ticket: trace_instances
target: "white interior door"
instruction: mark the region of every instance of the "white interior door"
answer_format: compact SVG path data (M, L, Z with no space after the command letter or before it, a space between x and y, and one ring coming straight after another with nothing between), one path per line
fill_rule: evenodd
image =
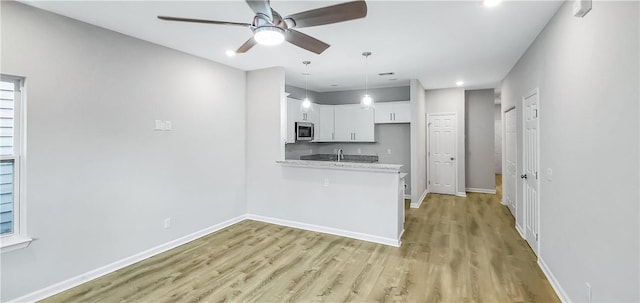
M537 255L538 249L539 215L539 190L538 171L539 157L538 153L539 135L538 129L539 125L538 94L537 91L532 94L524 98L523 107L523 173L521 177L523 181L524 194L525 236L527 241Z
M505 123L505 165L503 173L503 200L509 207L516 218L517 216L516 192L517 172L516 166L517 162L516 152L517 148L516 134L517 130L516 117L516 113L515 108L506 112L504 117Z
M456 167L455 162L457 154L456 143L457 123L456 114L434 114L429 116L428 123L429 135L428 146L429 179L428 184L431 193L437 193L454 195L456 190L455 186L456 178Z

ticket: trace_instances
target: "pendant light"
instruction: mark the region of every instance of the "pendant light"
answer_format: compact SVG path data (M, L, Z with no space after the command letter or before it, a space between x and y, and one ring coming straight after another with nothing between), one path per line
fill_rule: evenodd
M303 99L302 106L303 111L308 111L311 107L311 102L309 98L308 97L308 85L309 67L310 61L303 61L303 63L306 67L306 72L302 74L305 76L305 98Z
M363 52L362 54L365 58L365 93L361 101L361 105L366 108L372 108L374 103L373 99L368 93L368 57L373 53L369 52Z

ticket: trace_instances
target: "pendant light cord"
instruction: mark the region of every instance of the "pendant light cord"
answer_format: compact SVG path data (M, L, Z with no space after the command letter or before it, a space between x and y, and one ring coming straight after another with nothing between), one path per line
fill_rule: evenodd
M308 100L308 85L309 67L310 61L303 61L303 65L304 63L306 67L305 80L305 99Z

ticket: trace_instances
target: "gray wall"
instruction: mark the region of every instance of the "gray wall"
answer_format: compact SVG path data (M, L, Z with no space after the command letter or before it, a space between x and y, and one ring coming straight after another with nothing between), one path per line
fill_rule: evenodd
M323 143L315 144L316 149L315 152L320 153L335 153L337 149L342 148L345 154L378 155L380 163L395 164L402 164L401 172L410 173L411 164L410 161L410 127L408 123L403 124L375 124L375 143ZM407 175L406 180L407 185L405 193L411 194L410 175ZM292 144L287 144L287 148ZM357 152L360 148L360 153Z
M502 174L502 132L503 134L502 125L502 119L501 104L494 104L494 138L495 136L494 145L494 150L495 158L494 160L495 174Z
M285 88L285 92L291 94L287 97L295 99L302 100L303 100L307 95L311 101L315 103L318 103L320 93L310 90L306 90L306 92L304 88L302 88L290 85L286 85Z
M352 90L329 92L323 92L319 93L316 103L333 105L344 104L355 104L359 103L364 93L364 89L360 89L356 90ZM400 101L406 101L410 100L410 90L408 86L402 87L374 88L368 89L369 96L370 94L375 102Z
M1 72L26 77L28 129L27 141L28 235L36 239L28 248L1 254L1 301L6 301L78 275L246 213L245 190L245 72L14 2L2 1ZM174 130L170 132L153 131L155 119L172 120ZM163 219L172 217L172 228L163 229Z
M639 249L640 216L639 124L640 42L640 2L594 1L592 11L583 18L572 17L572 1L564 4L504 80L502 84L502 108L506 110L515 104L520 122L522 117L522 97L535 88L539 88L540 139L540 261L546 264L572 302L588 302L586 281L592 286L592 302L640 302ZM522 155L518 152L518 173L522 172ZM517 205L519 210L524 209L519 195ZM516 219L520 225L523 221L520 210ZM518 140L518 150L522 150L522 136ZM518 182L518 193L522 193L522 182ZM518 122L518 134L523 130ZM546 174L550 168L553 175Z
M494 113L495 109L493 89L484 89L482 90L471 90L465 92L466 106L466 188L472 189L489 190L487 191L495 190L495 139L494 135L495 121Z
M465 138L465 92L463 88L451 88L447 89L426 90L426 114L437 113L457 113L458 129L457 140L458 156L455 158L458 160L457 167L458 171L457 190L457 194L464 194L466 191L466 183L465 170L466 164L465 157L466 153Z

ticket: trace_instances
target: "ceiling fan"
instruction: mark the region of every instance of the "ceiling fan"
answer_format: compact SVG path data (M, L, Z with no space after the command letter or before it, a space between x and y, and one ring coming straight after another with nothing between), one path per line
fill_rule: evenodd
M302 28L342 22L367 17L367 6L364 0L354 1L306 11L283 17L271 8L269 0L244 0L256 14L251 23L243 23L196 19L164 16L157 16L162 20L238 26L248 27L252 30L253 36L237 49L235 53L245 53L257 43L265 45L277 45L285 40L297 46L318 54L323 52L331 45L293 29Z

